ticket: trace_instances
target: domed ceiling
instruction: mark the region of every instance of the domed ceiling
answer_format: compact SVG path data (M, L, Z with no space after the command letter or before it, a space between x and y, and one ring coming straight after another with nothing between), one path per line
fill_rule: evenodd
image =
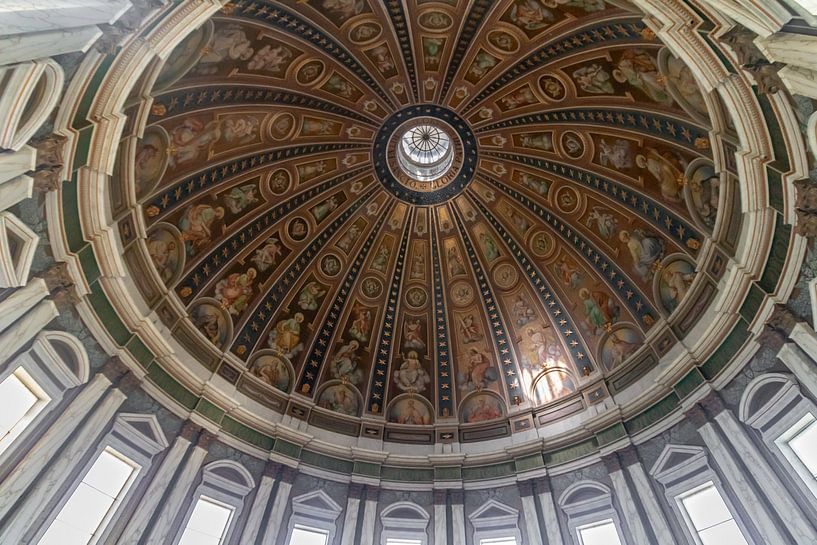
M626 1L560 0L367 2L363 0L237 1L189 35L154 73L146 91L152 99L143 133L123 139L111 197L115 214L138 202L141 216L120 225L126 244L140 225L148 235L124 253L135 282L180 344L202 363L272 409L297 415L311 408L324 416L309 421L340 432L357 417L388 422L394 440L411 440L417 427L445 423L473 430L469 440L497 437L495 422L550 406L593 405L645 374L689 331L712 299L724 259L721 251L706 251L717 238L726 249L737 231L729 212L738 197L732 176L714 171L709 134L712 103L701 94L689 68L669 53ZM133 106L129 121L134 127L140 110Z

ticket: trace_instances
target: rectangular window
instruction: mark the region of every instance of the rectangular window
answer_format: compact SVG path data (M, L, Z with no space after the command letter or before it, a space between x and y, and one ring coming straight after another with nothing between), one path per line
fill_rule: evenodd
M178 545L221 545L225 537L234 512L233 508L205 496L200 496L187 523Z
M35 418L50 400L50 399L29 374L22 368L18 368L0 383L0 453L7 449Z
M741 531L715 485L710 481L679 497L691 529L698 537L702 545L748 545Z
M418 539L393 538L387 538L386 545L422 545L422 541Z
M516 537L509 537L492 538L480 539L480 545L517 545Z
M289 544L290 545L327 545L328 539L328 533L322 530L300 526L294 526Z
M817 478L817 419L810 413L799 422L791 430L796 430L794 434L788 441L788 445L809 473L812 478Z
M104 530L132 483L140 467L123 455L109 447L101 452L39 542L39 545L87 545L96 541Z
M614 522L611 518L599 522L578 527L577 529L581 545L622 545Z

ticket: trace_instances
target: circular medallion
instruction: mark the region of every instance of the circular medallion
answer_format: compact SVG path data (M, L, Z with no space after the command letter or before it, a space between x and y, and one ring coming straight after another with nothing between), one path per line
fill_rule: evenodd
M434 105L417 105L404 108L387 118L376 135L373 150L375 171L380 182L392 195L405 202L418 205L432 205L444 202L460 194L469 184L475 173L478 153L476 138L465 120L448 108Z
M301 241L305 239L309 233L309 226L306 220L300 217L296 217L288 223L287 232L291 239L295 241Z
M427 300L427 296L425 291L421 288L417 287L411 287L406 293L406 300L408 304L414 308L422 308L425 304Z
M376 277L371 276L364 279L361 286L361 290L364 296L370 299L376 299L382 292L382 284Z
M341 268L341 264L340 260L337 256L333 254L329 254L324 257L321 261L321 272L326 276L330 278L335 276L339 273Z
M474 297L473 291L470 285L462 281L454 284L451 289L451 297L455 305L460 306L466 306L472 302Z
M555 249L555 245L552 237L545 232L539 231L532 236L530 243L531 250L535 256L542 258L548 257Z
M496 268L493 275L496 283L500 288L506 290L512 288L518 282L518 274L515 268L511 265L507 263L503 263Z

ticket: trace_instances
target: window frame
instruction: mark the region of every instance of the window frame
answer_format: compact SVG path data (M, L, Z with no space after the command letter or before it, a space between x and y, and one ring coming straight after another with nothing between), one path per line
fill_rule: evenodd
M154 415L120 414L115 419L110 431L96 446L90 453L85 455L81 470L75 474L69 486L62 491L59 500L48 510L48 514L40 525L30 543L38 543L80 484L103 451L112 449L138 466L130 478L128 487L124 494L116 500L100 525L101 530L94 534L88 544L105 543L115 526L115 522L132 500L141 482L149 472L152 461L156 454L167 448L168 444ZM148 424L151 429L153 437L146 436L141 430L130 423Z
M88 381L88 366L87 355L79 340L67 333L46 330L39 334L29 350L20 354L4 364L0 365L0 383L13 374L24 373L48 399L29 417L23 426L16 425L17 430L0 439L0 467L11 458L18 447L37 432L41 425L60 404L67 391ZM74 352L77 370L72 370L52 344L52 340L68 345Z
M576 529L577 538L579 545L585 545L584 539L582 536L582 531L586 529L600 526L608 524L612 524L617 534L618 539L623 543L622 538L621 532L614 519L610 518L606 518L596 521L583 524L577 526Z
M337 519L343 510L324 490L317 490L297 496L291 500L291 513L287 525L286 537L284 543L290 545L294 528L298 526L308 529L324 531L328 534L327 544L333 544L337 530ZM316 498L320 499L325 507L317 507L314 502L306 503Z
M810 473L802 461L788 444L798 423L810 414L817 421L817 405L808 398L803 395L797 382L791 375L780 373L768 373L758 377L748 384L740 401L739 416L741 421L756 430L764 444L796 484L801 493L814 509L817 509L817 478ZM778 383L780 388L759 407L754 407L755 397L763 387Z
M236 529L236 523L239 519L244 508L245 499L249 492L255 488L255 484L249 472L239 463L229 460L219 460L206 465L201 471L200 482L190 495L185 514L171 545L178 545L186 529L190 518L199 500L203 497L231 508L233 512L221 541L220 545L228 544ZM243 483L224 477L214 472L220 468L227 468L238 473L244 479Z
M421 545L429 545L428 528L431 518L428 512L416 503L405 501L399 501L391 504L384 508L380 514L381 528L380 545L388 545L388 539L406 539L419 540ZM411 518L392 515L395 511L410 510L417 514L417 518Z
M195 501L191 503L187 514L178 532L174 543L180 542L187 528L193 513L200 502L204 501L216 505L223 507L230 510L230 514L226 526L223 530L221 541L219 545L226 543L229 538L231 529L237 517L236 509L233 505L218 500L205 493L202 493L195 497Z
M709 464L707 455L703 448L675 445L667 445L651 471L652 476L663 485L666 498L674 513L688 542L697 545L703 545L682 501L683 497L691 494L711 482L732 516L748 545L761 545L756 542L753 534L743 520L743 512L726 491L719 476ZM675 452L686 456L682 461L670 466L664 465Z
M583 540L580 533L580 529L611 520L613 523L621 545L630 545L628 537L623 530L621 518L614 504L612 492L610 488L598 482L585 480L575 483L566 489L559 498L559 505L567 516L569 533L575 545L583 545ZM596 495L580 501L570 501L571 496L584 489L595 489Z
M322 528L309 526L301 524L294 524L288 533L287 540L284 545L291 545L292 535L295 529L311 532L317 534L326 534L326 545L331 545L330 536L329 531Z
M7 432L0 439L0 455L11 448L17 441L20 437L24 435L29 428L35 425L39 420L38 418L48 405L54 401L53 399L34 377L26 370L24 366L20 365L12 370L8 373L4 373L0 381L0 385L13 378L18 380L32 395L36 400L19 420L11 426Z

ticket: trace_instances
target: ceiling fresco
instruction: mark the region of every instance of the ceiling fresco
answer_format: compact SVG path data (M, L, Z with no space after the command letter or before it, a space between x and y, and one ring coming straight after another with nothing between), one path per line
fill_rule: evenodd
M141 291L181 345L239 389L277 411L297 415L312 410L326 426L348 431L359 418L384 421L394 440L412 441L423 427L444 423L471 431L472 441L535 426L537 410L576 402L580 408L597 403L649 371L690 329L714 296L716 284L739 227L733 208L739 200L734 175L714 170L710 117L718 102L702 95L689 69L663 46L626 1L581 0L441 1L372 2L365 0L238 0L187 37L138 92L151 96L151 106L138 122L134 105L112 184L111 199L115 213L138 203L140 215L120 220L126 260ZM444 128L455 158L444 174L432 182L413 179L398 164L399 136L419 122ZM510 430L495 425L517 414L529 415Z

